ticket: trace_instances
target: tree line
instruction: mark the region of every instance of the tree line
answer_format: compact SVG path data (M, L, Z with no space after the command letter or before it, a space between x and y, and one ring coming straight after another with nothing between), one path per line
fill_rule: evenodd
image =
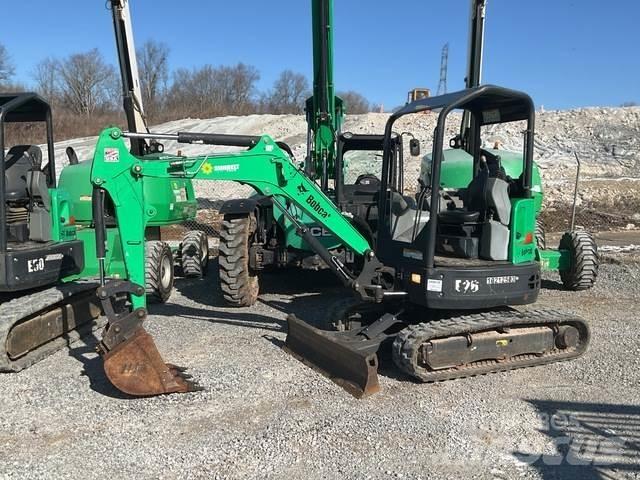
M181 68L171 72L169 66L170 48L165 44L150 39L139 48L137 54L143 104L150 121L156 122L189 117L212 117L226 115L244 115L254 113L303 114L305 100L312 94L307 76L285 69L267 91L259 91L257 85L260 79L260 73L255 67L242 63L229 66L204 65L193 69ZM36 65L32 73L33 89L45 97L56 109L56 115L82 117L86 123L87 119L114 116L121 118L121 87L118 69L106 62L98 48L61 58L53 57L45 58ZM6 48L0 44L0 90L26 90L25 86L10 83L16 71ZM349 114L369 113L374 107L363 95L353 91L339 92L346 102Z

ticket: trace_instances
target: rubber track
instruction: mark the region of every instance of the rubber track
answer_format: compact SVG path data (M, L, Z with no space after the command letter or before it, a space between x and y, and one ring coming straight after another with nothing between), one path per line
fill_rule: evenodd
M79 329L68 332L65 336L59 337L15 360L9 358L6 351L6 341L10 331L13 326L27 317L55 308L72 300L74 296L79 295L96 288L98 284L94 282L82 281L44 289L28 295L23 295L0 305L0 372L17 372L27 368L52 354L76 341L84 335L96 329L100 328L106 324L106 317L101 316L93 321L83 325Z
M579 291L590 289L595 283L597 278L599 266L599 259L597 251L597 246L592 236L588 232L582 231L566 232L560 242L560 249L571 249L573 258L571 269L565 272L561 271L561 278L565 287L570 290Z
M256 302L259 290L258 279L249 272L249 239L252 233L254 219L250 216L229 216L224 218L220 233L219 256L219 272L220 284L225 301L234 306L242 307L251 306Z
M393 359L396 366L409 375L423 382L435 382L547 364L574 359L582 355L588 347L590 336L588 325L580 317L555 310L532 310L524 312L507 311L472 314L408 326L398 334L393 344L392 351ZM432 339L448 337L493 330L505 327L555 325L559 324L576 326L580 333L579 345L574 349L562 350L554 350L542 356L534 355L524 355L500 362L493 360L474 363L470 365L443 370L431 371L418 365L417 360L420 345Z
M203 243L208 241L204 232L200 231L190 231L185 234L181 247L181 255L182 273L184 277L191 278L200 278L204 276L206 267L206 263L202 261L202 251L201 247ZM205 237L203 241L203 236Z

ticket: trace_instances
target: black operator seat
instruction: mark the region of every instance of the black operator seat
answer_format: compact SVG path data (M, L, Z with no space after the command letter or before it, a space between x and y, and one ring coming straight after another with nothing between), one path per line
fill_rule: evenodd
M29 172L40 171L42 162L42 150L36 145L18 145L11 148L8 152L5 158L5 201L14 202L26 201L29 200L28 176Z
M480 169L477 174L472 180L464 192L463 201L464 208L449 208L440 212L438 216L440 222L452 225L460 225L470 223L475 223L484 220L484 213L486 209L486 190L489 177L489 170L487 167L485 159L481 157Z
M464 192L463 199L464 208L455 208L442 211L439 215L439 221L448 224L460 224L482 222L488 220L489 212L505 225L509 225L510 207L508 192L504 187L508 186L506 174L500 162L500 157L483 150L481 154L480 168L477 174L472 180Z

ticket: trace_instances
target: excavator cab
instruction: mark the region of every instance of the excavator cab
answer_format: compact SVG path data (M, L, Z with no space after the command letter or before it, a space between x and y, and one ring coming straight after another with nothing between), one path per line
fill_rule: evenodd
M379 349L390 347L393 363L407 375L424 383L549 363L578 357L585 351L589 341L589 328L581 318L552 311L520 312L508 307L535 303L541 286L540 269L534 242L535 210L531 189L533 157L534 105L529 95L496 86L482 86L441 96L421 99L405 106L390 117L385 128L383 168L378 195L378 225L374 251L377 264L367 264L352 285L362 299L347 305L336 318L327 319L338 331L321 330L292 315L288 318L287 347L295 356L323 373L357 397L369 395L379 390L377 371ZM431 173L413 201L396 189L395 180L399 165L393 149L393 133L396 123L404 116L438 110L437 128L422 139L413 131L414 138L433 144ZM453 197L442 188L440 177L447 117L454 112L468 112L471 121L469 151L474 160L472 181ZM514 180L506 176L497 157L481 147L482 127L507 122L524 122L523 174Z
M422 99L402 109L391 117L387 126L387 137L391 141L394 123L406 115L432 110L440 110L438 125L434 133L430 181L423 184L413 205L393 189L393 173L397 168L392 149L385 153L379 211L383 213L376 251L383 264L398 266L395 273L399 288L407 292L412 303L438 309L490 308L535 302L540 286L540 267L535 257L533 200L531 193L531 174L533 166L533 144L534 114L533 101L525 94L493 86L484 86L447 95ZM471 117L470 152L474 159L474 175L468 186L454 193L441 191L440 173L443 157L445 127L448 116L454 111L467 112ZM483 126L516 121L526 122L522 175L516 179L508 178L500 164L500 157L482 148L481 131ZM433 139L425 138L427 144Z
M11 292L53 284L63 278L80 272L84 266L84 256L81 242L75 239L75 231L68 210L69 206L62 192L55 191L56 179L51 108L43 98L34 93L18 93L14 94L0 94L0 225L0 263L2 267L0 274L0 291ZM8 124L26 124L45 124L46 132L47 162L43 166L43 154L39 145L5 145Z
M354 134L349 131L338 136L337 151L335 162L335 201L341 210L348 212L354 216L354 221L361 225L366 225L366 230L370 239L377 229L378 217L378 197L380 189L383 167L384 135ZM404 165L402 136L394 133L391 139L391 155L394 160L395 167L391 181L392 188L401 193L404 188L403 165Z

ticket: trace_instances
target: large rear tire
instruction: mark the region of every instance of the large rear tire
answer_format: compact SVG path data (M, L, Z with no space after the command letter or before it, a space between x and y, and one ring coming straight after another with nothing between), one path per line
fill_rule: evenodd
M567 290L577 291L586 290L592 288L595 283L598 274L599 264L599 259L596 242L590 233L583 231L575 231L573 232L566 232L561 239L559 247L560 250L566 250L570 252L571 264L569 270L560 270L560 276L564 286Z
M221 226L219 252L219 278L224 300L231 306L240 307L252 306L257 300L259 292L259 280L257 272L251 269L249 263L249 251L252 238L256 230L256 220L253 214L246 215L225 215Z
M209 254L208 239L206 233L202 231L188 231L183 238L181 245L181 263L183 276L189 278L200 278L206 275L209 258Z
M174 283L174 266L173 255L168 244L161 241L147 241L145 244L145 288L147 299L151 302L156 302L165 303L169 298L172 292Z

